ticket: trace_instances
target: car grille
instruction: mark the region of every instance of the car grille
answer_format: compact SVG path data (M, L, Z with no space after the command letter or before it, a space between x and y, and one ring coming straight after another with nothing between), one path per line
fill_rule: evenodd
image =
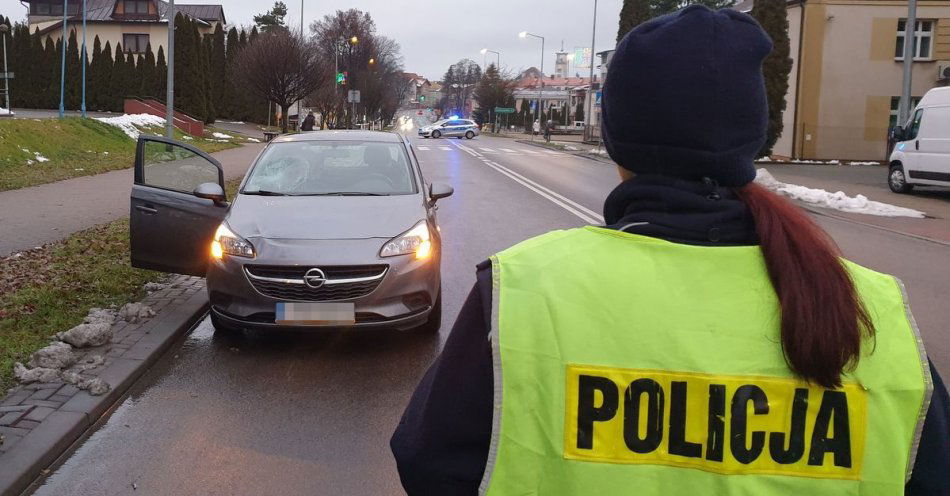
M371 294L380 284L388 269L388 265L344 266L319 266L328 281L321 287L313 288L305 284L303 280L304 275L314 267L310 266L293 267L283 266L260 266L246 265L245 270L249 281L258 292L272 298L294 301L333 301L355 299Z

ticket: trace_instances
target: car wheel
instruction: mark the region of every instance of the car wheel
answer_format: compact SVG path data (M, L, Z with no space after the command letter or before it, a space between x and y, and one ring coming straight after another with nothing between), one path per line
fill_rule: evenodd
M435 139L437 139L441 137L441 132L439 131L434 131L431 133L431 137Z
M469 131L465 134L465 138L469 140L473 139L475 135L473 131Z
M888 179L888 184L891 190L896 193L908 193L913 190L913 185L907 183L905 174L901 165L899 164L893 164L890 169Z
M233 334L238 332L241 330L239 328L232 326L224 322L212 311L210 314L210 318L212 325L217 333L228 334Z
M440 288L435 304L429 314L428 319L425 323L416 328L415 331L424 334L437 334L441 327L442 313L442 307L441 290Z

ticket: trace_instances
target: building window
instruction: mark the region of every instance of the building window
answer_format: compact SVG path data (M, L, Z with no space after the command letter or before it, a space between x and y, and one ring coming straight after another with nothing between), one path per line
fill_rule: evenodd
M131 53L145 53L149 42L149 34L123 34L123 46L126 52Z
M913 52L915 60L930 60L932 52L932 44L934 21L930 20L918 20L916 23ZM895 53L895 59L903 60L904 53L906 29L906 19L899 20Z
M895 96L891 98L890 111L890 117L889 128L894 128L897 124L897 120L899 111L899 107L900 97ZM916 96L911 98L911 107L910 105L911 112L918 105L922 98L923 97Z
M63 16L63 1L47 0L45 1L38 1L30 4L30 15L44 15ZM80 0L70 0L67 4L67 11L68 15L77 15L79 11Z
M149 3L148 0L124 0L124 14L149 14L148 5Z

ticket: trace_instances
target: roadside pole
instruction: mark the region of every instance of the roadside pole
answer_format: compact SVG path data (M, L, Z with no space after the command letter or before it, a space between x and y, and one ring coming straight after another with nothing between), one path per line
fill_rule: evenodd
M63 13L62 34L61 38L62 42L61 69L61 81L59 111L59 117L63 118L65 114L64 102L65 94L66 55L67 45L68 40L67 35L67 20L68 12L67 0L63 0Z
M0 26L0 38L2 38L2 42L4 65L3 69L4 75L4 92L7 112L13 112L10 103L9 77L6 46L6 41L7 33L9 29L8 25L4 24Z
M589 62L589 87L587 92L588 108L585 118L586 123L585 130L585 134L588 141L593 141L592 122L592 113L594 98L593 88L594 66L594 61L595 51L594 47L596 39L597 0L594 0L593 22L592 33L591 54L590 52L591 59Z
M908 121L910 117L912 92L912 71L916 40L915 34L916 22L916 14L917 0L908 0L908 13L905 25L904 45L903 56L903 85L902 94L899 105L898 118L897 125L904 126Z
M86 53L86 0L82 0L82 41L80 61L82 68L82 83L81 106L81 114L84 119L87 115L86 114Z
M174 134L174 53L175 25L175 7L174 0L169 0L166 17L168 21L167 62L167 71L166 118L166 137L173 140Z

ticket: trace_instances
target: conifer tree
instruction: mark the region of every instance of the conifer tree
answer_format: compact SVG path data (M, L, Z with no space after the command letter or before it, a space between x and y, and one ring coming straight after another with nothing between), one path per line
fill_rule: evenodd
M138 54L135 59L134 72L134 78L132 86L130 88L129 96L134 96L140 98L145 97L147 92L145 86L147 79L144 55L142 54Z
M138 61L137 67L141 84L139 94L143 97L157 97L156 78L156 64L155 57L150 42L146 47L146 51L142 60Z
M211 59L213 51L213 36L207 35L202 38L200 55L201 79L202 86L205 94L205 104L203 116L205 123L212 124L215 120L216 109L214 103L214 97L213 92L214 86L213 79L220 77L210 73Z
M236 28L233 27L227 32L225 58L225 67L224 72L220 76L223 81L223 90L222 103L218 110L219 115L231 118L236 118L235 113L237 109L236 98L239 93L233 78L229 77L231 66L235 56L239 49L239 36Z
M786 96L789 87L788 79L792 66L792 60L790 56L790 44L788 31L789 25L787 17L785 0L756 0L751 13L773 41L773 49L763 63L763 73L765 80L769 111L769 120L767 134L767 140L759 156L770 156L774 146L783 131L783 121L782 117L787 105Z
M98 80L98 72L101 66L102 50L101 42L97 34L93 41L93 46L91 54L91 58L87 68L86 100L87 110L98 110L98 95L99 91Z
M126 93L130 78L127 75L127 66L126 55L120 42L117 42L116 46L114 63L111 71L110 86L107 109L111 111L121 111L123 106L122 96Z
M46 57L49 62L49 67L53 72L47 83L47 89L45 92L46 108L58 108L60 100L61 71L62 67L61 61L62 45L63 41L61 37L52 43L51 38L47 38L46 51Z
M66 56L65 100L65 108L73 110L79 109L80 105L81 81L82 76L81 71L81 65L79 47L75 30L71 30L68 37Z
M225 35L222 25L218 23L211 38L211 45L209 75L209 80L211 91L211 99L213 106L217 113L221 113L226 106L224 101L225 95L226 54Z
M624 0L620 14L619 27L617 38L618 44L628 32L653 17L650 0Z
M111 89L111 83L114 72L114 63L112 51L111 42L107 41L100 56L101 60L96 71L93 83L97 88L95 104L95 108L101 111L112 109Z
M157 56L155 75L156 79L155 88L156 98L161 101L165 101L167 97L167 61L166 63L164 48L160 45Z

